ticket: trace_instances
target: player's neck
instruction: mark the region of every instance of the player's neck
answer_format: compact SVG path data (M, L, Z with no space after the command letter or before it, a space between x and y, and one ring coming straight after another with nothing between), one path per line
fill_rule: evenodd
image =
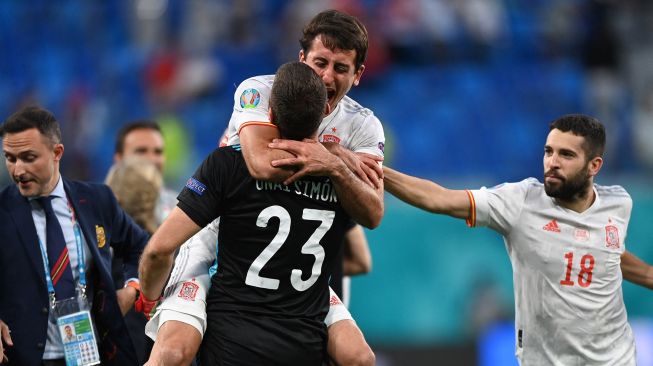
M556 201L559 205L568 209L576 212L581 213L588 209L594 202L596 198L595 192L593 188L593 184L590 184L585 190L575 195L570 199L562 200L564 199L557 198Z

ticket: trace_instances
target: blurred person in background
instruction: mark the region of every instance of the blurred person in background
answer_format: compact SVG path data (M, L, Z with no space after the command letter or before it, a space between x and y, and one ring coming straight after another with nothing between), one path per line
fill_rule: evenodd
M152 162L162 175L165 168L165 147L163 135L159 126L156 122L148 120L138 120L125 125L120 129L116 138L114 157L114 163L117 163L126 158L135 157L142 157ZM175 206L177 202L176 197L176 193L162 185L158 197L156 208L156 219L157 225L160 225L168 214Z
M122 160L114 164L110 169L105 180L105 182L112 190L117 199L119 204L123 209L134 221L151 235L159 226L156 209L159 202L159 194L163 184L163 180L159 169L150 161L140 157L130 157Z
M163 136L159 126L156 122L148 120L138 120L126 124L119 131L116 138L114 157L114 164L107 175L106 182L114 191L122 208L143 228L151 234L155 231L176 204L176 193L166 188L163 184L163 172L165 168L165 146ZM141 364L147 361L153 345L152 341L146 336L144 331L148 315L133 309L125 315L125 321L135 346L139 360ZM120 258L113 261L112 273L116 284L123 282Z
M386 190L405 202L430 212L466 219L468 226L488 226L503 236L513 268L516 316L516 355L522 365L604 365L608 364L635 365L635 342L627 317L622 292L622 278L653 290L653 268L625 250L625 242L632 206L630 195L620 186L601 186L593 183L602 166L606 137L604 127L597 119L584 115L565 115L553 121L544 148L544 184L531 177L517 183L505 183L489 189L471 190L449 190L433 182L406 175L384 167Z
M0 363L27 366L62 366L66 364L64 347L57 323L67 315L92 322L97 332L76 329L91 337L94 332L97 342L99 359L103 365L132 365L138 362L122 316L132 307L139 294L131 285L116 289L108 269L111 265L111 249L124 260L123 276L130 283L136 282L138 261L148 236L119 206L110 189L104 185L67 180L61 176L59 169L64 150L59 124L52 113L40 107L26 107L11 115L0 128L7 168L15 183L0 191L0 235L3 239L0 250Z
M316 15L305 27L298 59L307 64L321 77L327 88L328 103L331 110L318 129L319 139L333 153L342 158L358 177L356 184L368 184L375 198L371 204L375 206L378 214L382 215L383 209L381 173L378 162L382 159L385 140L380 122L371 111L361 106L346 95L350 88L358 84L365 68L364 63L367 52L367 33L365 27L355 18L342 12L327 10ZM177 295L189 281L201 287L194 299L195 304L204 299L208 285L201 282L200 278L207 278L207 267L215 258L215 246L218 240L217 219L182 247L165 292L164 300L154 318L148 324L161 347L180 359L182 364L194 356L206 326L201 317L189 316L183 305L172 305L178 301ZM274 168L270 162L275 159L290 156L282 151L269 149L268 144L280 135L278 130L269 126L268 105L274 75L251 77L239 85L234 95L234 111L221 145L240 144L251 175L258 180L284 181L290 177L292 170ZM374 365L374 355L357 326L337 295L332 294L333 313L326 320L329 330L329 353L336 363L343 365ZM351 238L356 240L364 237L360 228L354 228ZM369 270L372 261L364 259L358 269ZM164 322L165 312L178 314ZM180 321L179 313L185 313L184 321ZM304 152L310 154L310 144Z

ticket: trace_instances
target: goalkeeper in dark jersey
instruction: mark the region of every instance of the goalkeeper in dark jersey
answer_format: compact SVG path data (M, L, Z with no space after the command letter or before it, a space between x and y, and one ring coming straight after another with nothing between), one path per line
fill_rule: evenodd
M218 149L208 156L180 194L178 205L152 238L143 255L140 269L141 285L145 295L152 296L147 289L162 288L172 264L171 252L216 217L221 217L218 242L218 271L214 276L207 300L208 327L200 350L202 365L321 365L326 359L326 328L323 321L329 307L328 280L342 245L344 235L351 219L341 206L343 187L352 190L348 182L355 178L343 161L325 149L314 149L311 161L313 176L303 178L289 185L254 180L250 175L237 145ZM277 72L270 100L270 118L284 138L298 140L314 138L323 115L328 111L325 85L311 68L301 62L283 64ZM179 296L193 296L191 288Z

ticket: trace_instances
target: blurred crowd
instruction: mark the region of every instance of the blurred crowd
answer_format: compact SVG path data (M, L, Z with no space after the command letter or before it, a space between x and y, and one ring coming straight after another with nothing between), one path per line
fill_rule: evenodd
M599 117L609 128L608 172L644 173L653 166L653 107L653 70L649 66L653 53L653 5L642 0L624 2L577 0L241 0L29 1L0 1L0 43L5 54L0 60L0 114L7 116L25 104L39 103L60 116L67 150L64 171L68 177L101 181L110 164L113 147L110 142L123 123L143 117L159 121L166 139L168 161L165 178L175 189L214 146L228 121L235 85L250 75L273 72L280 63L297 58L299 26L321 9L336 8L357 15L369 27L370 49L362 86L352 91L352 96L375 111L385 126L388 138L387 163L416 175L453 177L484 176L504 180L539 174L540 154L529 146L542 140L552 117L571 112L585 112ZM0 180L7 179L3 169Z

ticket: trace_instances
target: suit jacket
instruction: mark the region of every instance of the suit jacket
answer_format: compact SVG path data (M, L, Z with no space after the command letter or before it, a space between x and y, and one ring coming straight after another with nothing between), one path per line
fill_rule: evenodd
M64 180L64 188L75 213L83 235L92 255L93 263L91 270L87 275L87 292L92 300L92 313L98 335L102 365L130 366L138 363L116 299L116 291L111 275L111 259L110 246L114 251L114 256L122 257L125 265L125 278L137 277L138 261L149 236L123 212L109 188L105 185ZM10 327L14 346L5 348L11 364L29 366L40 366L46 340L49 305L41 250L28 199L22 196L13 184L0 191L0 318Z

